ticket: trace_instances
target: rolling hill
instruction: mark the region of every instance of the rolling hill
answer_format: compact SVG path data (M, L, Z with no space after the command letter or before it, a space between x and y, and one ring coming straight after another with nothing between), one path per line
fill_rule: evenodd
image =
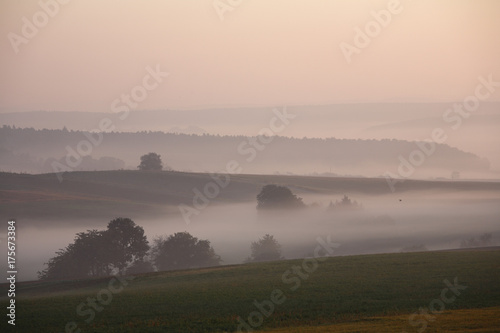
M17 332L62 332L66 327L96 332L233 332L239 329L243 332L259 331L274 332L412 332L425 327L428 332L458 331L463 332L496 332L500 324L500 286L498 282L500 275L500 250L486 248L484 251L432 252L333 257L325 260L316 257L316 266L311 266L311 259L272 262L218 267L183 271L161 272L117 278L113 277L90 280L68 281L22 282L17 284ZM5 309L5 296L1 296L0 305ZM95 306L89 305L93 298ZM0 325L7 325L5 319Z
M165 214L179 214L177 204L191 204L195 195L194 188L202 191L208 183L214 182L213 175L204 173L190 173L169 171L157 172L123 171L68 172L63 174L63 181L59 182L55 174L30 175L26 174L0 173L0 218L32 218L51 220L59 220L79 216L87 218L118 216L136 217L141 216L159 216ZM384 178L356 178L242 174L229 176L229 183L211 203L212 205L253 201L263 185L273 183L287 186L300 195L332 195L339 196L347 193L351 195L361 194L370 195L399 195L406 192L431 191L445 191L449 190L472 193L482 191L500 192L500 182L462 181L426 181L408 180L397 185L397 193L393 194ZM223 180L227 175L219 175Z
M161 155L164 163L173 170L199 172L224 172L230 161L237 161L245 173L272 174L299 174L328 173L343 175L377 177L386 173L398 174L402 165L412 163L410 178L449 177L453 171L459 171L465 179L469 176L486 178L490 168L488 160L445 144L417 142L391 139L373 140L326 138L295 138L279 136L240 136L192 135L157 132L114 132L100 133L79 131L22 129L4 126L0 130L0 170L35 173L57 172L61 170L82 171L124 169L136 169L140 156L149 152L155 152Z

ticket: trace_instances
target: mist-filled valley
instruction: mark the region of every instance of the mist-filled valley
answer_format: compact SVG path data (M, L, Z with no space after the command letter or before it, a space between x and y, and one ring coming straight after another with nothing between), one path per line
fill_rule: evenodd
M170 0L22 0L0 1L0 245L0 287L0 332L130 333L313 332L415 332L498 332L500 327L500 187L500 1L298 0L218 0L196 1Z
M225 265L242 263L250 256L250 245L266 234L273 235L282 246L282 254L285 259L311 257L317 237L329 236L339 247L334 251L336 256L360 254L423 251L500 245L500 190L498 186L491 190L450 191L445 189L408 191L374 195L361 192L345 193L359 204L359 209L330 209L329 205L341 200L344 195L336 194L324 195L297 191L309 207L298 212L288 211L258 212L255 200L229 204L222 202L210 205L188 221L179 213L173 213L169 210L164 216L151 216L135 217L134 222L143 227L150 244L156 237L186 231L200 239L208 239ZM109 221L118 216L110 215L108 219L103 217L90 219L80 217L61 219L26 218L19 228L18 238L21 245L18 250L19 278L23 280L35 279L37 271L42 271L44 263L58 251L73 241L76 233L92 229L104 229ZM490 235L483 242L479 241L483 235Z

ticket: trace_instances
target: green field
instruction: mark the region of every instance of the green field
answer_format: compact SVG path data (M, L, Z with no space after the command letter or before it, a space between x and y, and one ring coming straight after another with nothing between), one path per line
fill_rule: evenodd
M453 331L458 332L500 332L500 249L483 250L429 252L333 257L319 263L315 271L309 267L310 273L303 271L287 275L288 280L282 281L282 275L294 266L303 266L303 259L172 272L159 272L136 276L114 294L109 292L111 277L97 280L18 283L16 332L64 332L66 324L72 322L83 332L231 332L237 329L239 316L246 320L251 313L257 321L255 300L261 303L277 296L272 292L278 289L282 292L280 303L266 308L269 316L262 316L263 323L254 330L278 332L417 332L426 317L428 322L427 332ZM449 291L444 295L448 299L455 298L442 309L438 306L446 280L453 284L455 279L467 289L458 289L458 296ZM98 295L105 304L96 312L86 305L80 308L83 313L77 314L78 305ZM411 314L428 307L440 313L430 313L428 317L418 316L413 318L414 327L409 320ZM3 310L7 304L4 297L0 303ZM120 284L115 280L112 288L119 289ZM299 280L300 284L295 291L291 289ZM7 326L4 318L2 327ZM93 311L96 318L90 318Z

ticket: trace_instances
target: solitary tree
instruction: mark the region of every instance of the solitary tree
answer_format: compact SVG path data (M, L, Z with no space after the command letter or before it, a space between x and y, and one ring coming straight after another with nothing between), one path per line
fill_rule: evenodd
M159 154L153 153L152 152L145 155L141 156L141 162L138 167L139 170L144 171L161 171L163 168L161 157Z
M302 198L296 196L288 187L271 184L272 185L265 185L257 196L257 209L272 209L295 208L301 208L305 207Z
M199 240L187 232L179 232L171 235L167 238L161 237L155 240L152 253L154 262L156 266L159 270L170 270L194 268L213 266L220 265L221 259L210 245L209 240Z
M252 242L251 247L251 256L248 261L258 262L263 261L267 261L278 260L283 259L281 252L281 246L276 239L272 235L266 234L260 239L256 242Z

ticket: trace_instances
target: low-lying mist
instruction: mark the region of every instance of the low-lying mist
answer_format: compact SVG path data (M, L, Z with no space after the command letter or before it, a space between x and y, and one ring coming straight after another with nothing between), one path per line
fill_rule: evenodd
M135 219L136 224L142 226L151 245L155 237L185 231L200 239L208 239L225 264L239 264L250 256L250 244L266 234L272 234L282 246L282 255L287 259L311 256L315 246L316 238L330 235L332 241L340 244L334 255L343 255L398 252L402 250L435 250L460 248L462 241L491 233L491 241L479 245L489 246L500 245L500 193L490 192L446 192L414 191L375 196L347 194L363 206L360 210L328 210L329 203L341 199L340 197L299 194L310 207L303 210L258 213L255 202L226 205L212 205L203 210L187 224L181 216L166 215L162 218ZM44 221L40 220L33 224L41 227L24 227L19 223L17 236L19 280L36 279L36 272L43 269L44 263L54 256L56 251L72 242L76 233L90 229L105 229L107 224L114 216L110 216L109 220L98 220L84 221L70 227L44 227ZM5 244L5 232L0 240Z

